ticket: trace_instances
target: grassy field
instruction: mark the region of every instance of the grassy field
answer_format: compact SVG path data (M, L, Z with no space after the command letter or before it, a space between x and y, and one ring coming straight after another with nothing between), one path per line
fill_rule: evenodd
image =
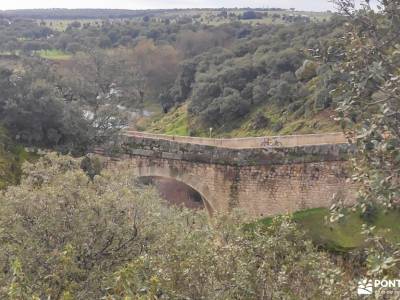
M325 12L309 12L299 11L284 10L280 11L267 11L268 16L260 19L240 20L241 22L253 25L261 24L259 25L272 24L286 24L286 21L283 20L282 17L291 15L294 16L305 16L309 17L311 21L318 22L325 20L327 20L331 17L331 13ZM218 16L219 10L211 10L209 11L203 11L200 18L201 22L207 24L216 26L220 25L234 21L239 21L235 18L223 18ZM233 13L237 17L243 14L247 9L240 9L238 10L228 10L228 14ZM273 18L274 13L280 15L280 18ZM262 13L266 11L260 11Z
M44 21L46 26L56 31L58 31L62 32L66 30L69 24L76 21L81 23L82 25L84 24L88 24L88 23L93 25L97 23L101 23L103 21L100 19L59 19L55 20L49 19ZM38 21L39 24L43 21Z
M360 211L347 210L344 217L338 223L329 223L325 220L329 217L329 209L318 208L299 212L293 214L293 219L301 228L305 230L308 236L313 240L315 244L329 250L337 252L345 252L362 246L365 238L361 233L362 229L362 225L367 222L361 218ZM387 212L383 209L379 209L376 216L369 225L376 227L376 233L395 243L400 243L400 211L396 210ZM268 226L272 219L267 218L260 221L260 223Z
M139 129L148 131L150 132L167 134L172 135L185 136L189 135L189 128L187 110L187 105L184 105L165 115L162 113L158 113L153 117L149 119L147 118L138 123Z
M154 14L150 12L153 18L168 18L172 20L184 17L193 17L198 22L210 25L220 25L234 21L238 21L237 17L229 18L224 18L219 16L222 10L220 9L209 9L205 10L188 9L184 10L168 11ZM268 11L269 16L261 19L245 20L239 20L242 22L254 25L261 24L283 24L286 22L280 18L273 19L272 14L279 14L280 16L295 15L308 16L313 21L320 21L330 18L331 14L326 12L307 12L299 11L283 10L281 11ZM99 25L105 20L99 19L49 19L44 21L47 26L56 31L62 32L66 30L70 23L77 21L83 24ZM240 17L247 9L227 9L228 14L233 14ZM142 21L143 17L134 17L127 19L114 19L116 22L128 20L136 22ZM38 20L39 25L43 21Z
M72 55L59 50L53 49L51 50L43 50L36 52L37 55L43 58L50 60L69 60L72 56Z

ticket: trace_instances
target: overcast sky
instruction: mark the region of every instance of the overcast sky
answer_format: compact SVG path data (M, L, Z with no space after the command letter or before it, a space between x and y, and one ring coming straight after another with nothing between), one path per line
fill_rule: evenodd
M324 11L328 9L332 9L332 5L329 0L0 0L0 10L13 9L40 8L109 8L132 9L146 9L169 8L200 8L205 7L209 8L214 7L270 7L291 8L293 7L299 10L303 10Z

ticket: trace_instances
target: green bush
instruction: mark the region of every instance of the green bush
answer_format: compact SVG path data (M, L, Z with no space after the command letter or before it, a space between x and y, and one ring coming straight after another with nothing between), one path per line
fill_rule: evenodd
M332 101L332 99L329 93L330 92L326 90L322 90L315 95L314 102L314 111L317 112L321 111L327 108L331 105Z
M27 164L24 169L25 175L20 186L12 187L4 194L0 195L0 284L0 299L49 299L149 299L254 299L325 298L337 299L346 296L348 289L340 271L325 253L316 251L311 243L288 217L272 219L270 227L257 226L245 231L242 225L249 221L237 212L223 216L215 215L212 220L203 212L189 211L164 205L153 190L137 187L135 178L128 169L121 167L103 171L91 180L80 167L80 160L52 154L41 158L36 165Z

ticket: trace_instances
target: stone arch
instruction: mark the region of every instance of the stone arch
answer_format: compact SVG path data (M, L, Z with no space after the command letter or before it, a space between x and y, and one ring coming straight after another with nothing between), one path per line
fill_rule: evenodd
M140 164L133 167L134 175L139 178L144 177L157 177L171 179L182 183L188 186L194 190L199 193L203 201L204 207L211 216L215 211L216 201L215 197L211 192L209 188L199 177L194 174L183 172L176 172L173 168L165 167L149 164Z
M154 180L157 180L154 182L157 186L157 181L165 179L170 180L168 181L179 183L187 187L184 189L188 189L189 194L191 190L193 192L199 195L199 202L196 201L195 203L192 199L192 205L194 204L194 206L189 205L188 204L187 200L191 201L188 199L184 199L187 201L183 201L179 204L183 204L188 208L197 209L201 207L202 209L204 208L211 216L213 213L213 209L212 207L206 198L198 191L191 186L185 183L186 182L179 181L173 178L162 177L158 176L139 176L141 177L136 177L142 182L150 182ZM199 206L195 206L197 205L195 204L197 202ZM150 179L150 181L147 180Z

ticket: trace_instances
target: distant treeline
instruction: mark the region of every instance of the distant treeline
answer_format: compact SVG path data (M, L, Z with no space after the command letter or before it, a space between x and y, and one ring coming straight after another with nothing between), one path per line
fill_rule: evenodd
M10 10L4 11L0 13L0 17L19 18L44 19L99 19L108 18L112 19L119 18L131 18L142 17L154 13L160 13L162 10L132 10L110 9L30 9L26 10Z
M19 18L42 19L124 19L141 17L163 13L170 13L187 11L193 9L174 9L144 10L135 10L113 9L28 9L24 10L9 10L0 12L0 18ZM253 10L262 11L268 10L273 11L278 11L284 9L274 8L267 9L259 8ZM199 11L210 10L210 9L205 8L203 9L195 9ZM239 10L234 8L228 10ZM221 8L221 10L226 10L225 8ZM219 9L211 9L215 11Z

